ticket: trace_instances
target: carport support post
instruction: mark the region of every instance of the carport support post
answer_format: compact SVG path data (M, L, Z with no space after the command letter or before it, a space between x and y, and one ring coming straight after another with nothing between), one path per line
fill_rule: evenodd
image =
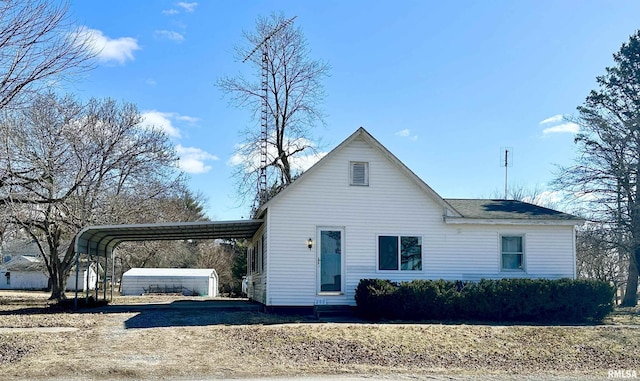
M88 285L88 280L86 275L88 275L88 267L91 262L92 258L91 252L91 248L89 248L88 251L88 255L87 262L88 266L87 267L87 271L85 274L85 281L83 282L85 290L85 305L88 305L90 291Z
M112 261L112 274L111 278L110 301L113 302L114 287L115 277L115 248L113 248L111 253Z
M108 259L108 254L106 249L105 252L105 265L103 269L104 274L103 281L103 300L107 301L106 300L107 292L107 279ZM96 270L97 282L99 282L99 270L97 267Z
M75 263L75 269L76 273L75 276L75 290L74 309L77 310L78 308L78 293L79 273L79 253L77 249L77 245L76 244Z

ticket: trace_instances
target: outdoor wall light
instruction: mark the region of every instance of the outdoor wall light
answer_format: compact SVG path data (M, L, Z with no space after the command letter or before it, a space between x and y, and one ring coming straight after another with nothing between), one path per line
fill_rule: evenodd
M311 250L313 246L313 242L312 238L309 238L307 241L307 245L310 250Z

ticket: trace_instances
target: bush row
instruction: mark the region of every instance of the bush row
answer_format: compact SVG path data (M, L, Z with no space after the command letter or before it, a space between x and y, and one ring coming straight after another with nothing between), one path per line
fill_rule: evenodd
M398 283L380 279L362 279L356 289L355 299L357 304L356 313L363 318L371 320L389 319L394 320L469 320L531 322L599 322L613 310L614 288L607 283L599 281L563 279L558 280L536 279L517 279L483 280L476 282L471 282L436 280L418 280Z

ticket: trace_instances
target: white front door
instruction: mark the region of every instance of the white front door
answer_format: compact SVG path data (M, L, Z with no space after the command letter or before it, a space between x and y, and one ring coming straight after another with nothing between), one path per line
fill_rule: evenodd
M343 293L343 283L344 229L340 228L319 228L317 234L319 244L317 246L318 284L318 293Z

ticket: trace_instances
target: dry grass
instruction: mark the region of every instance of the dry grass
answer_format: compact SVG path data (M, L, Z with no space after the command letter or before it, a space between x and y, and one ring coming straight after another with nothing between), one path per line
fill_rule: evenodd
M67 378L80 375L102 379L126 378L231 377L297 376L309 374L403 374L422 377L433 374L446 375L466 375L474 378L488 375L501 376L523 375L532 378L551 375L606 378L609 369L626 369L640 371L640 328L613 325L637 322L638 311L623 311L611 318L611 325L570 327L558 326L532 326L409 324L355 324L319 323L300 317L287 317L250 312L205 313L195 310L153 311L138 313L42 313L47 300L33 295L8 295L0 292L0 327L79 327L79 331L53 334L35 333L0 333L0 362L4 379Z

